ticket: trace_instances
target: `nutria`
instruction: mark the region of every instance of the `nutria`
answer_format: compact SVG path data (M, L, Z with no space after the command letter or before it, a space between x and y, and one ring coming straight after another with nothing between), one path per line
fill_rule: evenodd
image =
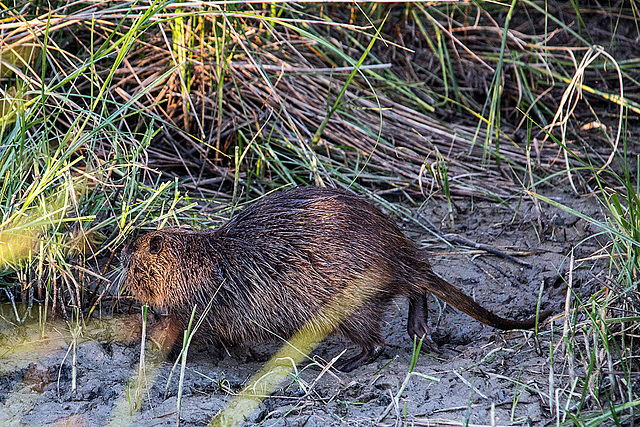
M211 307L199 332L227 344L263 341L274 337L289 338L308 321L349 339L363 349L360 355L336 364L337 369L350 371L380 356L384 344L380 328L383 312L395 296L408 296L410 301L407 328L410 337L425 337L430 344L426 294L430 293L483 323L504 330L533 328L536 317L521 321L502 318L485 309L459 290L435 274L425 256L412 241L407 238L391 219L362 198L342 190L316 187L300 187L269 195L252 204L215 230L165 229L146 234L129 244L123 251L122 262L126 272L125 285L138 301L165 310L176 323L185 327L195 304L201 311L212 300ZM321 312L336 295L345 300L339 306L349 310L346 314L333 315ZM551 313L545 312L538 317L542 320Z

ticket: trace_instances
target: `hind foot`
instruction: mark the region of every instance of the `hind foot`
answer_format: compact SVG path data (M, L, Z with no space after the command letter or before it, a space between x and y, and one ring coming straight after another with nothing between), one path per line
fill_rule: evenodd
M358 355L354 357L347 359L343 361L337 361L333 366L338 370L345 372L350 372L359 367L365 364L371 363L377 359L384 350L384 345L379 344L369 348L363 348L363 351Z
M428 315L428 311L426 299L423 295L416 298L410 298L409 305L409 309L407 325L407 331L411 339L416 338L420 339L424 336L430 336L430 331L427 319Z
M438 348L437 344L431 339L431 332L428 323L428 308L425 296L421 296L416 298L410 298L407 326L407 331L409 336L412 340L416 339L418 340L423 339L422 348L429 351L436 351Z

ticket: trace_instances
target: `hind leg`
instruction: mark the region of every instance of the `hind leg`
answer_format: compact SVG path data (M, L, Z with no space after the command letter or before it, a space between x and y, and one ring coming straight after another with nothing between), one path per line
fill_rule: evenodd
M350 372L359 367L365 364L371 363L377 359L384 350L384 344L378 343L371 346L363 347L362 352L358 355L343 361L337 361L334 365L335 368L341 371L346 372Z
M428 305L424 294L417 297L410 297L409 304L409 309L407 325L407 331L411 339L423 340L423 347L424 347L431 351L437 350L437 345L431 340L431 332L428 323Z
M381 301L371 301L364 307L351 314L336 330L337 335L345 337L362 348L362 352L354 357L344 360L340 359L335 363L334 367L340 371L349 372L365 364L371 363L377 359L384 350L384 342L381 335L380 324L385 300Z

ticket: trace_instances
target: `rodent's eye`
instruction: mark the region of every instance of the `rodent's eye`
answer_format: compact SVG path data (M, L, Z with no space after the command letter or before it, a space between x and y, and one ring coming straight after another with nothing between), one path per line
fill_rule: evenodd
M163 247L164 240L163 236L156 235L158 236L153 236L149 241L149 252L152 254L157 254L162 251Z

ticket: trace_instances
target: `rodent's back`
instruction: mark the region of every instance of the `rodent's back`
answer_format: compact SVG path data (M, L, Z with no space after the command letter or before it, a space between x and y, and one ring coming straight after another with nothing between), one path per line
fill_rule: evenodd
M253 250L256 246L269 248L278 247L282 244L290 245L301 251L335 261L342 260L369 265L373 260L362 259L372 257L377 261L390 257L394 254L408 250L418 253L416 247L402 232L391 219L362 198L339 189L331 189L316 187L299 187L294 189L273 194L255 202L214 232L220 238L246 242L249 250ZM257 236L264 237L263 241L250 240Z

